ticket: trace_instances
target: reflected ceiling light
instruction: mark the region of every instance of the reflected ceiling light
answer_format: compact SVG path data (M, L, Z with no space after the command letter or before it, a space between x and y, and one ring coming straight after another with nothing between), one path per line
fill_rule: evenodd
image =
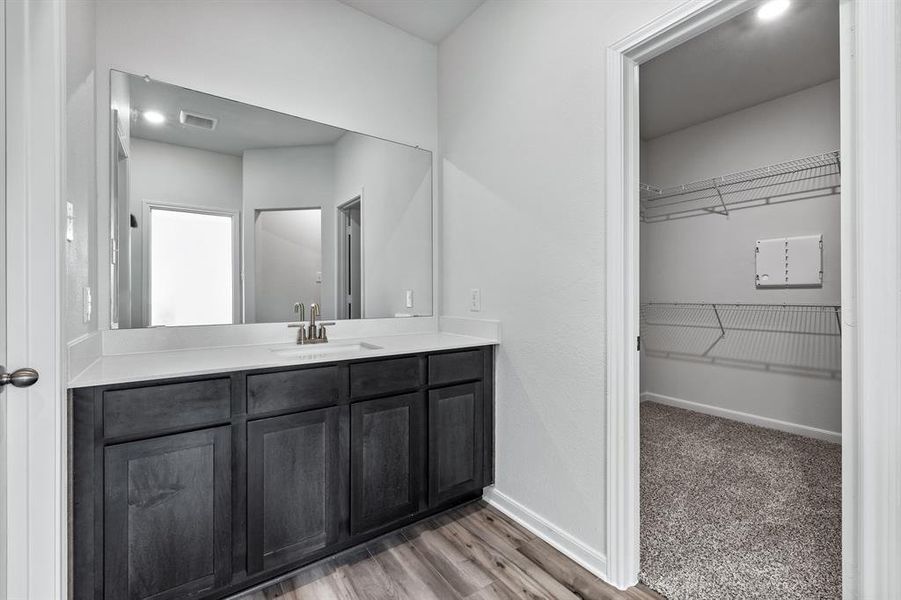
M784 14L788 9L790 5L790 0L770 0L761 5L757 11L757 15L759 19L766 21L772 20Z
M151 110L149 111L143 111L143 116L145 120L149 123L156 125L164 123L166 121L166 117L162 113L158 111Z

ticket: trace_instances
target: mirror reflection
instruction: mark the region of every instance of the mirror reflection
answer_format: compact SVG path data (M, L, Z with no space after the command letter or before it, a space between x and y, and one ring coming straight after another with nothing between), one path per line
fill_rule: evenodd
M110 299L112 328L278 322L298 321L301 305L319 304L322 320L425 316L432 313L432 184L430 152L122 72L111 71L111 232Z

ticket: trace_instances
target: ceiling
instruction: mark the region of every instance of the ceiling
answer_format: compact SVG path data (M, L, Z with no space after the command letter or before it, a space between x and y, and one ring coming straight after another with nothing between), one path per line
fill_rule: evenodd
M339 0L342 2L388 24L398 28L433 44L439 43L481 5L486 0Z
M172 85L154 81L149 82L138 76L123 74L129 81L131 107L137 111L154 110L161 112L167 117L163 125L153 125L138 117L131 122L131 136L150 140L240 156L244 150L264 148L333 144L344 134L345 130L285 114ZM209 130L183 126L179 121L179 113L182 109L218 119L215 129Z
M794 0L786 14L771 22L760 21L753 9L674 48L640 67L640 125L642 139L650 139L811 87L839 77L839 19L838 0Z

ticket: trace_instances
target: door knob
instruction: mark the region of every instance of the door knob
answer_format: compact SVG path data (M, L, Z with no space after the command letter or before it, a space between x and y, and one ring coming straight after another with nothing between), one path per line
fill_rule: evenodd
M11 384L15 387L29 387L39 380L39 374L35 369L27 368L18 369L11 373L7 373L4 367L0 366L0 387Z

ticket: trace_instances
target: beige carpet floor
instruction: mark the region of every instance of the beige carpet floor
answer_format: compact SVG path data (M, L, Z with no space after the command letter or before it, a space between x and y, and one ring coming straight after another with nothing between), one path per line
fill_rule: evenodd
M641 403L641 581L670 600L828 600L841 598L841 449L839 445L648 402Z

